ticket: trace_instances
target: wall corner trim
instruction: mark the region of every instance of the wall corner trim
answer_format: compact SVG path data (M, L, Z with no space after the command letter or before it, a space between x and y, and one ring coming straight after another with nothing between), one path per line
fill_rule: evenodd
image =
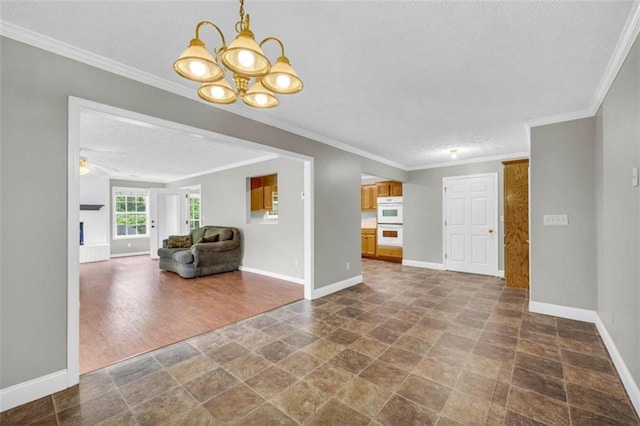
M541 302L529 301L529 311L531 312L555 316L563 318L587 322L594 323L612 359L617 372L619 375L623 384L636 411L640 413L640 389L631 374L607 329L596 311L551 304Z
M69 382L68 371L65 369L5 388L0 390L0 413L10 409L52 394L67 388Z
M257 269L241 265L239 268L240 271L246 272L253 273L278 279L301 285L304 285L304 279L290 276L273 272L262 270Z
M620 377L624 387L637 413L640 413L640 389L634 380L632 375L617 348L613 340L605 326L597 314L595 324L612 359L615 367Z
M328 295L345 289L359 284L363 282L363 275L358 275L348 279L324 286L318 289L313 289L312 294L311 301Z
M404 266L416 267L421 268L439 270L445 270L444 265L445 264L440 263L436 263L420 261L413 260L403 259L402 264Z

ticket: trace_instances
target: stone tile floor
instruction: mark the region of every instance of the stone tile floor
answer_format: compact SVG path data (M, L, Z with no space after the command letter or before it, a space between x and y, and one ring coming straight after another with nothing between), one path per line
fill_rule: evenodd
M80 377L80 385L0 414L1 424L201 425L218 424L263 425L540 425L640 425L594 325L527 312L528 292L504 287L503 280L490 277L413 268L366 259L363 263L365 283L315 301L302 301Z

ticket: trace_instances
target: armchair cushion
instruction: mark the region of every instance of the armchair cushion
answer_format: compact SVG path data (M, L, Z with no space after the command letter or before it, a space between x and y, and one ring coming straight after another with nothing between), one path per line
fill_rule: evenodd
M192 236L188 235L178 236L172 235L168 237L167 248L190 248L193 243Z
M215 234L208 236L204 236L203 238L198 241L202 243L214 242L218 242L219 240L220 234Z
M224 229L220 231L219 236L219 241L225 241L232 240L233 238L233 231L230 229Z
M177 251L173 254L172 259L179 263L184 264L189 264L194 262L194 257L190 250L181 250Z
M203 238L207 230L207 227L200 227L202 228L197 228L192 230L190 233L191 234L193 243L197 243L202 241L199 241Z

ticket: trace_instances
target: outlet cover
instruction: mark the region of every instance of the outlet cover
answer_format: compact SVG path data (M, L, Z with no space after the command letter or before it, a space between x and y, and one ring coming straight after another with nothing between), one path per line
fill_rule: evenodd
M543 225L548 226L564 226L568 225L568 215L566 214L556 214L554 215L544 215L543 218Z

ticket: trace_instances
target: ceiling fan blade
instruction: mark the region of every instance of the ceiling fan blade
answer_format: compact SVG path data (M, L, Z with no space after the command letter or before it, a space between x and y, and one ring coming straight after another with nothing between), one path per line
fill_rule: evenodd
M120 170L116 168L110 167L111 166L100 165L93 163L89 162L90 166L91 167L102 170L104 172L108 174L109 174L109 171L111 171L115 173L120 173Z

